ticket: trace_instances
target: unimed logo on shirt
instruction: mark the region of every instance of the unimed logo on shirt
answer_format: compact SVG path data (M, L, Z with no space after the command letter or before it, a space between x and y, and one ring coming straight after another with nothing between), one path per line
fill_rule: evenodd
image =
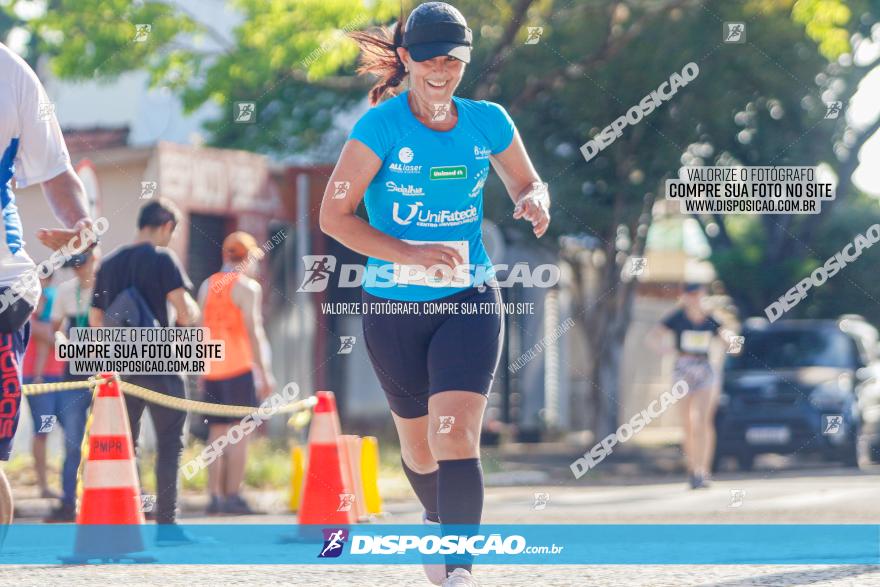
M430 180L453 179L463 179L467 178L467 169L465 165L460 165L456 166L430 167Z

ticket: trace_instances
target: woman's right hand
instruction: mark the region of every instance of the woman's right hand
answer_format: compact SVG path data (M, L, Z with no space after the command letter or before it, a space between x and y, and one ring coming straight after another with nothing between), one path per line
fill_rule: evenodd
M415 265L425 269L429 268L436 265L447 265L453 270L459 265L463 264L463 260L457 249L445 245L437 244L417 244L405 243L403 264L410 265Z

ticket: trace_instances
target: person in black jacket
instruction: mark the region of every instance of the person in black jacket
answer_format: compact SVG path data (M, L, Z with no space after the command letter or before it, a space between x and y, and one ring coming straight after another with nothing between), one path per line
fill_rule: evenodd
M138 219L138 231L133 244L117 248L102 264L96 277L89 324L94 327L105 325L105 312L120 294L133 287L147 305L159 326L167 327L172 324L167 305L172 307L176 316L174 323L179 326L191 326L198 320L200 312L197 304L188 291L192 289L192 283L173 252L167 248L180 218L180 213L174 204L165 199L160 198L142 206ZM157 491L156 504L156 521L160 524L156 544L165 545L183 544L191 541L175 523L179 464L183 446L183 435L186 413L156 405L149 405L157 440L157 458L155 467ZM186 397L184 380L181 374L166 375L139 375L125 376L123 380L175 397ZM134 445L137 446L141 417L147 404L143 399L125 396Z

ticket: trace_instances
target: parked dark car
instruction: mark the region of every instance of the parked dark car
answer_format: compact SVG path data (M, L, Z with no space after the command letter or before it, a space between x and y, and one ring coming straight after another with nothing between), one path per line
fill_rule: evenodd
M835 320L783 320L772 323L759 319L750 319L744 326L741 352L727 357L719 406L716 416L717 439L714 468L725 458L734 457L742 470L751 470L756 455L765 453L794 454L818 453L828 458L853 466L870 461L880 461L880 367L877 361L878 331L860 317L850 316Z

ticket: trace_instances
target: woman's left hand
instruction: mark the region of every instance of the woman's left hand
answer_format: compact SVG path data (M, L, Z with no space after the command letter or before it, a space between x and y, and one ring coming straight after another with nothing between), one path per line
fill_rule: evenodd
M549 205L549 196L546 189L534 189L520 198L515 207L513 215L513 219L525 219L532 223L534 233L538 239L547 231L550 222Z

